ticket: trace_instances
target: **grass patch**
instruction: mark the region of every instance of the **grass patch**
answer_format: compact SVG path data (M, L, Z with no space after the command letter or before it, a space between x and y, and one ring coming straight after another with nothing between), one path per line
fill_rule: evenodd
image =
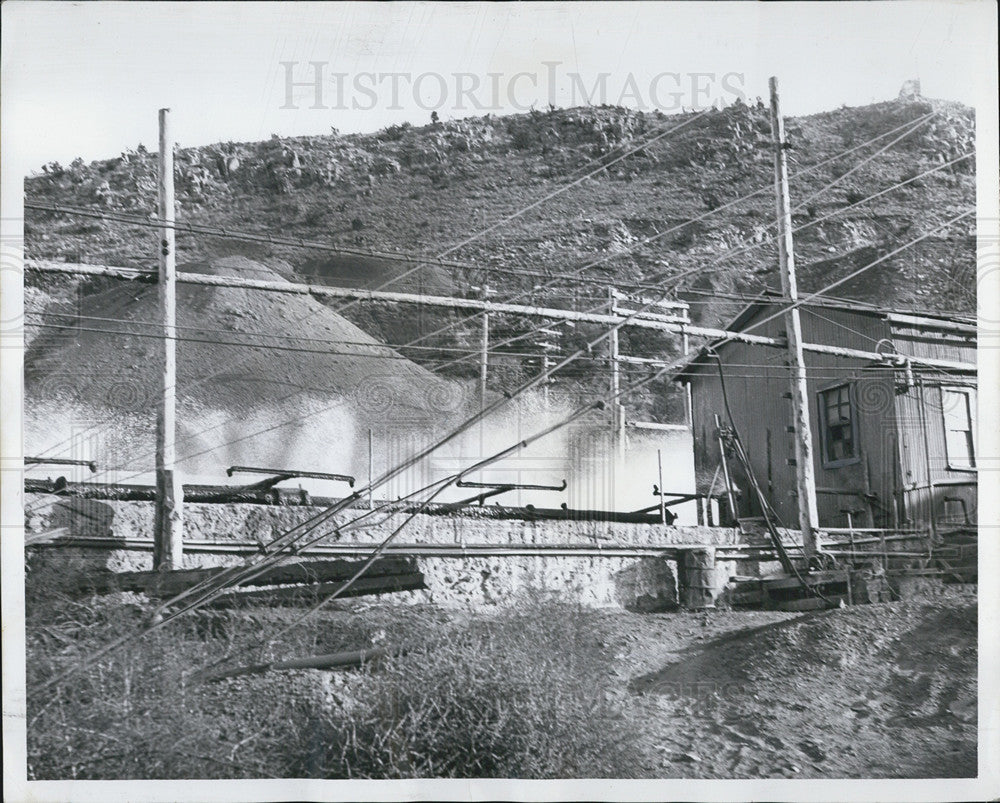
M353 673L277 672L201 685L185 683L184 673L277 629L294 613L257 608L211 617L186 617L78 672L53 692L28 695L28 777L32 779L126 779L299 777L346 778L457 777L628 777L638 771L637 751L624 697L611 691L611 661L601 637L603 622L598 613L570 606L540 605L530 611L458 617L421 609L377 607L332 611L273 648L270 656L296 656L366 647L374 643L412 645L408 653ZM144 604L108 598L28 607L28 687L61 671L121 633L138 627L148 613Z
M367 676L363 694L347 712L327 708L311 723L306 758L299 768L304 775L337 778L482 777L552 778L628 776L637 765L634 736L622 703L608 691L609 657L599 638L599 618L591 612L567 606L547 606L528 614L507 613L493 620L477 620L433 639L419 650L395 658Z

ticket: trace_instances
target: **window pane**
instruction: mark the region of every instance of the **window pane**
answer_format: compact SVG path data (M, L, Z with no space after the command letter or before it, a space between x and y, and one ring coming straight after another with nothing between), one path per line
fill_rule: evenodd
M853 433L853 411L851 405L850 390L849 386L841 386L820 392L820 408L822 412L821 425L824 449L824 461L831 462L854 458L855 452Z
M853 442L852 435L852 430L850 424L842 428L842 446L843 458L849 458L854 456Z
M962 468L971 468L973 464L972 460L972 456L970 433L957 430L946 430L946 440L948 459L949 465Z
M958 468L975 468L974 427L974 409L975 399L973 391L942 389L942 409L945 431L948 465Z
M952 430L971 430L971 422L969 413L968 398L967 394L955 391L945 390L943 394L943 410L946 428Z

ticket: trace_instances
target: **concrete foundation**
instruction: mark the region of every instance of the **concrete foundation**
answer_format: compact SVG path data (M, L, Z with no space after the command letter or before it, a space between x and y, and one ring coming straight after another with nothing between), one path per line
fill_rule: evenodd
M388 595L382 599L400 603L431 602L448 607L516 604L527 599L552 598L594 606L612 606L644 611L669 610L677 606L677 569L675 561L658 557L520 556L455 558L419 557L417 563L425 578L428 590ZM416 516L396 540L421 544L486 543L500 545L543 544L588 544L667 547L673 544L725 545L740 542L734 529L598 522L497 520L477 516ZM25 527L32 534L63 526L71 536L113 539L152 539L153 505L147 502L99 501L28 494L25 503ZM194 540L267 542L321 512L322 508L205 504L185 504L185 538ZM152 569L152 552L146 549L97 549L77 547L39 548L31 558L29 584L51 573L69 580L73 574L104 569L118 571ZM378 543L405 520L403 516L374 517L374 525L339 533L336 529L360 511L350 511L323 525L324 543ZM183 563L188 568L238 563L240 556L188 552ZM718 561L719 574L735 573L735 561Z

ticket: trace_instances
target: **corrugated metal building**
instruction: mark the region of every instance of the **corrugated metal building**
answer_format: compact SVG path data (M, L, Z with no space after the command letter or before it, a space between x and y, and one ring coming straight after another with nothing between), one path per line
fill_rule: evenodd
M977 491L976 444L976 328L974 322L927 314L916 315L843 302L800 306L803 343L912 357L951 361L960 365L945 368L900 360L887 361L805 351L820 525L830 527L927 527L937 530L975 523ZM754 472L768 500L785 524L797 528L796 472L787 352L781 348L730 341L716 347L733 418ZM704 348L674 378L690 385L695 466L700 494L724 490L715 416L728 422L717 360ZM778 298L766 297L746 308L726 329L784 338L784 318ZM745 477L732 465L735 485L742 490L738 504L740 517L761 515Z

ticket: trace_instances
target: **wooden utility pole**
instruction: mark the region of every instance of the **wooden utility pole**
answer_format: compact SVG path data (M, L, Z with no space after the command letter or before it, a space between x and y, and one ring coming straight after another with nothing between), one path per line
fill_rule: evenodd
M155 533L154 538L154 568L161 570L179 569L182 565L183 549L183 491L179 476L175 471L176 417L176 286L174 221L175 217L173 141L170 131L169 109L159 109L159 166L158 183L160 228L159 253L158 297L162 329L162 369L157 414Z
M810 424L807 379L803 351L800 317L798 307L793 305L785 315L785 324L790 366L795 450L795 460L800 529L802 533L804 554L807 561L817 553L817 530L819 525L813 455L812 429ZM798 299L793 247L791 214L787 175L786 148L783 119L780 112L777 79L771 76L769 83L777 208L780 271L784 301L794 305Z
M659 502L660 524L666 524L666 516L663 477L662 466L662 451L657 448L658 472L658 477Z
M488 312L483 314L482 322L479 388L479 393L482 410L486 405L488 362L489 338L490 328L490 316Z
M618 326L612 326L609 347L610 375L610 390L613 397L611 406L612 432L617 453L619 457L624 457L625 441L625 423L624 408L618 395L620 391L620 360L619 331ZM615 293L615 288L608 287L609 316L616 316Z
M372 428L368 428L368 484L367 501L369 510L374 509L373 500L374 464L374 437Z

